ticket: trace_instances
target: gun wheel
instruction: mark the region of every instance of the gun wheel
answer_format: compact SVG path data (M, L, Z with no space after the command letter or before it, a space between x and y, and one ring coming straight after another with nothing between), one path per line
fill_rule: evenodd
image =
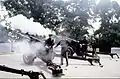
M31 56L23 55L23 60L25 64L29 64L29 65L33 64L34 60L35 59Z

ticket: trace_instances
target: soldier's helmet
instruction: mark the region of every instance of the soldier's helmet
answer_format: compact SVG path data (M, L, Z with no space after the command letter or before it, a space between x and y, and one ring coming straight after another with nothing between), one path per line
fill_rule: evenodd
M49 37L53 36L53 34L49 34Z

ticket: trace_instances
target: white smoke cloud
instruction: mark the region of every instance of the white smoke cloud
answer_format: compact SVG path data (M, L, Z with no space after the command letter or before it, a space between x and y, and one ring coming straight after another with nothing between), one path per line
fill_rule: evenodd
M14 42L13 45L13 51L17 53L28 53L32 52L31 47L30 49L30 45L27 40L22 40L20 41Z
M43 61L52 60L54 58L54 54L56 53L52 52L54 53L48 53L46 52L46 48L44 47L44 43L42 42L31 42L31 43L27 40L21 40L23 41L18 41L14 43L13 44L13 51L16 53L22 53L22 55L27 56L30 60L36 57L37 57L43 60Z
M22 30L24 32L28 32L32 34L44 35L47 36L49 34L54 34L56 33L47 28L45 29L40 23L34 22L33 23L33 19L30 19L30 20L25 17L22 15L18 15L16 16L11 18L8 20L12 22L12 26L13 28Z

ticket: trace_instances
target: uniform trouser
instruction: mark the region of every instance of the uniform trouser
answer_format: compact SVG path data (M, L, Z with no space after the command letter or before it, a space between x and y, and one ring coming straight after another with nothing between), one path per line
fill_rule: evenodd
M92 54L93 56L96 55L96 48L93 48L93 53Z
M86 57L87 49L87 45L82 45L82 54L84 55L81 55Z
M64 56L66 60L66 65L68 65L68 58L67 47L61 47L61 65L63 65L63 60Z

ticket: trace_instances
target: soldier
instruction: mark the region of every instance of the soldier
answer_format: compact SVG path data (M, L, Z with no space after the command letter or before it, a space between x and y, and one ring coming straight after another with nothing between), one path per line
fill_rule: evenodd
M61 65L63 65L63 57L67 58L66 59L66 66L68 66L68 55L67 51L69 44L69 43L66 38L66 35L64 34L62 34L62 38L55 47L55 48L59 45L61 45Z
M51 37L54 35L50 34L49 33L49 37L46 41L45 39L45 45L53 47L54 43L54 39Z
M49 33L49 38L45 40L45 45L44 45L46 49L47 55L48 53L51 57L53 53L51 53L49 54L50 51L53 51L54 39L51 37L54 35L50 34ZM47 62L47 66L50 66L52 62L52 60L47 60L49 61L45 61Z
M85 36L81 42L83 55L85 55L86 58L87 49L88 45L88 42Z
M92 54L94 57L96 54L96 47L97 49L96 39L93 39L92 43L91 44L93 53Z
M46 41L45 39L45 43L46 51L49 52L49 49L53 49L54 41L55 40L51 37L54 35L50 34L49 33L49 37Z

